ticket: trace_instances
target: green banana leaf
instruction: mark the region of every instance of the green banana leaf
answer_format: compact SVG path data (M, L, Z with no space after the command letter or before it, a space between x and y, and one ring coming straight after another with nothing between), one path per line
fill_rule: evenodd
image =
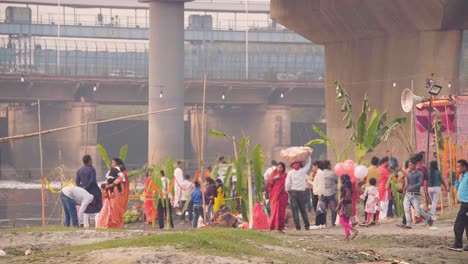
M105 165L106 165L107 169L110 169L111 163L107 153L107 150L100 144L97 145L99 153Z
M252 152L252 160L254 176L255 190L256 190L257 198L258 201L261 202L263 201L263 192L262 188L263 182L263 172L265 165L264 158L264 154L261 145L257 144L254 148Z
M127 157L128 151L128 144L126 144L122 146L120 150L119 158L123 161L125 161Z
M213 130L209 130L208 133L208 135L218 137L226 137L227 135L225 133Z

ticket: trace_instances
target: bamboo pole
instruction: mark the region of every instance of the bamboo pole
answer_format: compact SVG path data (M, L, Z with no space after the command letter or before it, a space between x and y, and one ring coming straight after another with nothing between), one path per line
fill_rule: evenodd
M437 162L439 165L440 167L441 163L440 156L439 146L438 135L437 131L434 131L435 140L435 144L434 147L436 148ZM441 213L443 213L443 196L441 193L439 201L441 208ZM441 177L443 177L443 174L441 174ZM429 167L429 164L428 165Z
M26 134L7 137L0 138L0 143L10 141L28 138L37 136L56 132L71 129L80 127L88 125L86 124L88 123L84 123L80 124L51 129L38 132L30 133ZM115 118L91 122L87 124L89 125L94 125L127 119L128 119L155 114L172 111L176 109L177 108L167 108L169 109L164 109L162 110L144 113L131 115Z
M202 110L201 132L200 134L201 138L200 155L201 156L200 165L201 168L200 173L202 180L202 196L203 202L204 224L209 223L209 220L207 214L207 209L205 205L204 183L205 179L204 174L204 154L205 146L204 148L205 134L205 130L206 132L205 126L206 126L205 122L205 118L206 96L206 88L207 76L205 72L204 78L203 89Z
M89 112L87 111L86 121L85 134L85 148L84 155L86 155L87 154L88 142L89 124Z
M41 185L41 198L42 218L42 225L44 226L46 225L45 218L45 184L43 170L43 151L42 140L41 113L41 108L40 99L37 100L38 106L38 120L39 140L39 145L40 165Z

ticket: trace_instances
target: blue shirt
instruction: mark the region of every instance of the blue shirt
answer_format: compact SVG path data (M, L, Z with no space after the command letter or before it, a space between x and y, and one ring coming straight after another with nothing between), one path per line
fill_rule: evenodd
M407 175L407 192L418 193L420 193L420 189L423 184L423 182L424 176L421 170L417 169L414 171L409 171Z
M75 182L77 186L83 188L87 191L92 195L93 195L96 200L96 204L94 206L90 204L87 208L85 212L90 214L93 213L100 213L102 206L102 196L101 191L98 185L97 186L96 172L95 168L89 165L85 165L77 171L76 176Z
M197 188L192 192L191 196L191 200L190 201L194 206L197 205L201 206L203 203L202 193L200 189L201 188Z
M428 188L429 187L440 187L441 185L441 174L439 170L434 170L434 173L432 173L432 170L429 170L429 175L427 183Z
M464 203L468 203L468 171L466 172L465 172L459 181L455 181L455 186L457 190L458 199L459 201Z

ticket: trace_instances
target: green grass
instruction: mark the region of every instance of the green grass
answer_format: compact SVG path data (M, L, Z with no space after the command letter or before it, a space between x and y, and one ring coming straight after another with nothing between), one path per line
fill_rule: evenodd
M35 256L41 258L45 258L54 256L58 257L62 256L67 257L82 255L97 250L117 248L138 247L152 247L171 246L179 250L195 252L199 254L239 258L243 256L256 257L279 260L289 263L300 263L303 261L299 257L289 256L264 248L263 245L286 247L294 247L283 240L268 232L263 232L239 229L215 228L207 228L190 231L162 233L134 238L109 240L103 242L81 245L67 246L41 252Z

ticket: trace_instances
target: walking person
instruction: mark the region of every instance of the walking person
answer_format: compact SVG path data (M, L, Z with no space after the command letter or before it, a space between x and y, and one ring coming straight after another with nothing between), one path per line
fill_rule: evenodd
M88 206L93 202L94 198L91 194L84 189L79 187L73 186L68 186L63 188L60 194L61 201L64 209L65 215L64 225L68 227L70 224L70 219L73 227L79 227L79 224L82 223L84 214ZM80 205L80 209L78 215L77 212L76 205Z
M370 182L370 186L366 187L365 192L359 197L364 200L366 200L365 205L365 210L367 214L367 217L362 225L363 226L367 226L371 225L376 224L375 219L379 220L380 206L379 191L377 187L376 186L376 180L377 179L373 178L368 182ZM370 220L373 219L373 221Z
M406 181L406 192L404 200L404 207L406 222L405 229L412 229L411 224L410 207L413 206L416 211L418 211L421 216L425 219L425 222L432 226L433 222L431 216L427 214L421 209L420 204L420 190L423 184L423 180L424 178L423 174L420 170L416 168L418 162L413 159L409 160L409 170L407 174Z
M323 162L323 179L324 177L323 184L323 192L319 196L319 201L323 201L326 209L331 207L331 226L336 226L336 217L337 215L336 210L332 210L337 207L337 201L338 177L336 173L331 169L331 163L328 159ZM325 212L324 219L326 221L322 224L326 226L327 216L327 212Z
M345 232L345 236L343 240L348 241L354 239L358 233L358 230L352 226L350 222L350 218L352 215L352 195L353 197L352 183L349 175L345 174L341 176L341 181L342 185L340 191L340 199L336 208L336 212L340 217L340 223L343 227Z
M295 225L296 230L301 230L301 227L299 217L299 212L301 213L305 229L308 230L310 226L307 213L305 208L306 204L306 200L305 191L306 189L305 184L307 176L307 173L310 168L311 164L311 159L312 158L308 157L306 162L301 169L302 162L296 162L291 164L292 169L287 173L285 188L289 193L293 217Z
M89 228L89 218L94 217L96 225L99 218L99 214L102 208L102 196L101 191L98 185L97 186L96 171L93 165L93 161L90 155L84 155L82 159L84 166L77 171L76 176L75 182L77 186L83 188L94 197L94 201L92 205L89 205L86 209L84 213L83 220L83 225L85 228Z
M285 163L279 162L277 167L270 175L267 182L270 195L270 205L271 213L269 223L270 230L276 230L280 232L284 232L285 225L286 209L288 201L288 193L285 192L285 184L287 175L285 171Z
M463 248L463 232L465 231L468 238L468 161L462 159L457 162L456 169L457 176L459 177L455 184L457 191L457 196L460 203L460 209L457 215L454 225L454 229L455 241L452 247L449 247L450 250L459 251L468 251L468 245Z
M315 226L310 227L313 229L325 228L325 217L326 215L319 210L317 210L317 208L319 200L319 192L321 196L322 195L324 191L324 183L323 166L323 162L321 161L315 161L313 165L313 173L312 171L313 177L312 189L313 197L312 195L313 207L316 213Z
M448 187L445 181L441 176L441 173L438 168L438 164L437 161L431 161L428 176L427 187L428 185L428 192L431 202L431 208L430 212L431 216L435 221L436 216L437 204L438 204L441 192L441 186L442 184L447 191Z
M198 227L198 223L199 217L200 217L204 218L203 207L203 198L202 193L200 188L200 184L197 180L194 184L195 188L194 190L191 194L191 196L190 203L193 208L193 212L194 216L192 222L192 228L196 228Z
M380 219L378 220L386 220L388 211L389 202L391 198L391 188L389 184L387 184L388 181L390 177L390 172L388 168L389 166L389 158L387 157L383 157L380 161L380 165L378 169L379 171L379 195L382 211L380 214Z

